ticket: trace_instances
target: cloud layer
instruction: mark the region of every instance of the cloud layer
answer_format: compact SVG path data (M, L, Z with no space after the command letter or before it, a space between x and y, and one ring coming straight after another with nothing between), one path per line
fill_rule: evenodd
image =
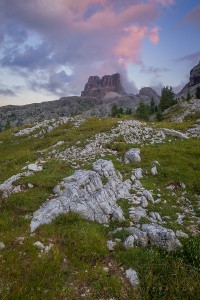
M12 72L24 78L29 89L36 90L42 90L52 94L62 96L70 94L79 94L89 75L97 75L101 76L106 73L121 72L125 79L127 66L131 63L142 64L141 54L142 44L145 38L155 45L159 42L159 29L155 24L163 7L173 4L174 0L150 0L146 1L130 0L121 1L117 0L36 0L29 1L25 0L1 0L0 7L0 43L1 47L0 56L0 65L4 68L12 68Z

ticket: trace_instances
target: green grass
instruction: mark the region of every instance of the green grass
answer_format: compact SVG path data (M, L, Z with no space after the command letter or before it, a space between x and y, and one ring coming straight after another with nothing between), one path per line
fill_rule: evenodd
M111 221L109 227L85 220L79 215L74 213L64 214L55 219L51 224L40 226L32 236L30 232L30 219L26 218L32 215L46 200L52 197L54 188L63 178L71 175L74 171L70 162L53 159L48 159L48 153L57 142L63 140L65 144L55 148L62 150L73 145L80 141L79 147L83 146L98 133L108 133L122 118L88 118L86 122L75 130L71 123L60 126L50 133L38 138L24 136L18 137L13 136L13 128L0 133L0 183L21 171L23 167L29 163L33 163L38 159L44 159L43 170L28 177L23 177L15 184L21 184L25 187L24 191L12 195L7 199L0 199L0 241L5 242L6 248L0 251L0 299L82 299L85 293L85 299L145 299L181 299L199 299L199 263L200 243L199 236L193 236L185 240L181 240L183 247L175 253L169 253L153 247L129 249L125 251L123 245L119 243L111 253L107 248L106 241L110 239L119 238L123 241L129 235L124 229L113 236L110 232L118 227L125 227L130 226L128 211L130 203L122 198L118 202L122 209L126 218L125 222ZM181 196L184 189L179 188L176 192L178 197L173 197L172 192L166 189L167 184L173 181L179 181L186 184L186 197L190 200L195 212L199 212L198 203L196 195L200 193L200 180L199 176L200 166L200 147L198 139L180 140L173 137L171 144L167 141L163 144L139 146L124 143L123 135L107 145L108 148L116 151L116 155L106 154L104 158L113 161L116 169L120 171L124 179L130 179L133 169L139 167L145 170L146 174L141 181L144 187L152 190L155 198L157 194L161 194L162 201L157 204L149 203L148 211L158 211L162 217L169 216L165 226L174 230L181 229L188 233L191 219L188 213L182 226L176 223L177 213L181 213L181 204L176 201ZM123 159L125 151L138 146L141 150L142 162L125 165ZM140 279L140 285L139 289L133 289L125 277L121 267L125 269L132 267L137 271ZM182 123L172 123L166 122L154 123L153 127L160 128L164 127L183 131L194 125L195 119ZM37 241L41 241L45 246L52 243L53 247L48 253L40 254L40 250L32 244ZM151 163L157 159L161 165L158 169L158 175L154 176L150 173ZM91 163L79 159L75 163L84 164L84 169L91 169ZM18 237L25 237L21 245ZM28 182L32 184L33 188L27 189ZM103 184L107 184L107 179L103 178ZM176 205L177 209L172 209L172 205Z

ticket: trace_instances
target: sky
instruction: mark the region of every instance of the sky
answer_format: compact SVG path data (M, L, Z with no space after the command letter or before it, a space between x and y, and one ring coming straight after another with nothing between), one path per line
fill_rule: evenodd
M179 92L184 85L188 82L190 69L200 61L200 0L65 0L0 0L0 106L9 105L21 105L58 99L65 96L80 95L89 76L94 75L101 76L120 72L126 92L136 94L143 86L152 86L159 94L163 86L172 86L175 92Z

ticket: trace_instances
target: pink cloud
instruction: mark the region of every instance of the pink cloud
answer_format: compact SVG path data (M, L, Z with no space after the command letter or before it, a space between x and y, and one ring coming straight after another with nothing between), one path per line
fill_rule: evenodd
M154 27L149 33L148 36L150 40L151 41L155 44L158 44L159 40L159 29L158 27Z
M156 27L149 31L147 26L131 26L133 27L126 28L124 29L124 33L122 37L119 40L117 45L114 50L114 53L117 58L119 63L126 65L130 63L136 62L137 63L141 63L140 53L141 51L142 44L142 40L146 37L147 37L155 44L157 44L159 39L158 32L158 28Z
M107 65L110 73L118 70L119 66L125 70L126 66L130 63L141 63L141 58L142 42L146 38L156 45L159 41L159 29L153 25L158 18L160 13L160 5L167 6L165 5L173 4L174 0L125 0L121 1L113 0L54 0L0 0L2 8L0 12L0 17L3 10L5 20L9 22L11 20L23 27L27 32L36 33L39 41L36 46L31 45L29 52L34 53L31 56L36 70L41 69L46 75L46 72L58 72L59 66L70 66L73 70L74 79L80 77L80 81L85 81L87 76L93 74L97 74L101 71L99 66L102 65L105 72L105 65ZM17 50L5 61L11 64L16 61L23 69L25 64L22 65L21 60L27 57L25 49L23 53L20 53L20 46L16 45ZM41 48L44 54L40 55L39 43L42 44ZM77 86L77 79L73 85ZM29 69L28 62L25 68ZM41 61L45 62L41 67Z
M161 4L164 6L172 5L175 4L175 0L154 0L154 2Z

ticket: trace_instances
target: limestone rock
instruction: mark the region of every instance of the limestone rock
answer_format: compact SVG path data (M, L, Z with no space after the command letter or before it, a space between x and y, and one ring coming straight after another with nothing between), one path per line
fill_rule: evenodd
M129 211L130 217L133 221L137 223L138 222L139 222L142 217L146 217L147 216L146 212L143 208L139 207L132 207L134 208L130 208Z
M143 170L140 168L135 169L133 171L133 175L134 173L135 178L139 179L143 178Z
M107 248L111 251L113 251L115 246L116 246L116 242L111 240L108 240L107 243Z
M151 169L151 174L153 175L157 175L158 174L157 167L158 166L153 166Z
M140 149L136 148L132 148L134 149L131 149L125 153L124 158L124 162L127 164L133 162L140 162L141 160L140 153Z
M170 229L168 229L156 224L143 224L142 227L142 231L146 232L149 238L152 245L160 246L168 251L174 250L178 247L182 245L176 237L175 233Z
M36 164L30 164L27 166L28 170L37 172L38 171L42 171L43 167Z
M104 161L100 159L93 164L94 169L99 171L99 175L96 171L84 170L78 170L71 176L67 177L53 189L57 196L43 204L33 215L33 218L31 222L31 230L33 231L42 224L47 224L60 214L72 211L79 213L87 219L103 223L108 223L110 219L124 220L123 213L120 207L115 202L122 197L131 197L129 191L131 188L131 184L127 181L121 181L121 176L117 175L112 162ZM100 174L105 176L109 176L107 183L103 185Z
M134 239L133 245L135 246L139 246L146 247L148 245L149 239L146 232L144 232L141 230L135 227L129 227L125 229L131 234L131 235Z
M5 244L2 242L0 242L0 250L3 250L5 248Z
M131 269L126 270L126 276L129 280L132 286L135 287L139 285L139 279L136 271L130 268Z
M187 135L183 133L178 131L165 128L163 128L163 132L167 135L180 138L183 139L188 139L188 136Z

